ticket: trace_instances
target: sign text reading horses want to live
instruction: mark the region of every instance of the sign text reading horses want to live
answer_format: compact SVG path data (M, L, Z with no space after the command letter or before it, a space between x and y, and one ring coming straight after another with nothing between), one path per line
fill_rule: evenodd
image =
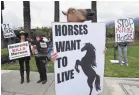
M131 18L127 18L129 19L119 19L115 21L115 42L126 42L124 41L128 42L132 42L134 39L134 30L135 32L134 27L134 20Z
M103 23L52 23L53 39L54 51L58 53L58 56L56 60L54 65L55 73L55 85L56 95L95 95L100 93L103 91L103 87L104 67L104 59L105 39L105 24Z

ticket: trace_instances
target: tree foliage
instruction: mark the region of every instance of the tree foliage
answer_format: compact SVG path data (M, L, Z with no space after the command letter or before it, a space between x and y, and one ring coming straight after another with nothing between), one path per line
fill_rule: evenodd
M34 36L39 35L47 37L50 37L50 33L52 32L51 29L52 28L44 27L41 28L37 27L34 32Z

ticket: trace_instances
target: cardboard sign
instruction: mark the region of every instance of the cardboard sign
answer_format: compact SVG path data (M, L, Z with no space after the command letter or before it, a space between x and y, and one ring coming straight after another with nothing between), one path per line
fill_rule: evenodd
M134 30L135 32L134 24L134 20L131 18L127 18L129 19L121 19L115 20L115 42L130 42L134 41Z
M10 24L2 24L2 26L3 34L4 38L8 38L15 37L16 36L13 29L12 28Z
M56 95L96 95L102 92L103 91L103 87L104 67L104 59L105 39L105 35L106 31L105 24L103 23L52 23L53 39L54 51L58 53L58 56L56 60L54 65L55 75L55 85Z
M43 48L47 48L47 46L46 42L40 42L40 47Z
M14 44L8 45L9 56L10 60L11 60L24 57L29 56L30 56L30 52L29 45L28 41L24 42Z

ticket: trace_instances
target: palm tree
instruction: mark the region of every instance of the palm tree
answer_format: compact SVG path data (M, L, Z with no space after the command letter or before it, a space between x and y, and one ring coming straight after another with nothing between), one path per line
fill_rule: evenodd
M1 48L4 48L5 47L4 38L2 28L1 26ZM1 1L1 25L3 23L3 19L2 10L4 10L4 1Z
M54 10L54 20L55 22L59 22L59 1L55 1L54 6L55 7Z
M32 38L31 29L31 23L30 10L30 1L23 1L23 10L24 24L24 31L28 33L29 34L29 38Z
M91 1L91 9L95 11L95 14L92 19L92 22L97 22L97 1Z

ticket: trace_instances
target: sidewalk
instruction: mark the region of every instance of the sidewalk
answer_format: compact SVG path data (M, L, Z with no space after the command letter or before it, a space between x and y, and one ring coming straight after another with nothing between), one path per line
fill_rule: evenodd
M30 83L27 83L25 78L25 82L24 84L20 84L20 72L18 71L5 71L1 70L2 74L1 75L1 80L2 94L0 95L55 95L54 88L54 78L53 80L54 75L51 73L52 74L48 74L48 82L44 85L40 84L42 83L38 84L36 83L39 78L39 74L36 72L32 72L30 73L31 81Z
M24 84L20 84L20 78L19 71L13 71L1 70L1 80L2 94L0 95L55 95L54 79L54 75L53 73L49 73L48 76L48 81L45 85L39 84L36 83L39 77L39 74L36 72L31 72L30 77L31 77L31 81L30 83L26 83L26 80ZM139 95L139 78L131 78L133 79L125 78L107 78L107 76L104 80L104 91L99 95Z

